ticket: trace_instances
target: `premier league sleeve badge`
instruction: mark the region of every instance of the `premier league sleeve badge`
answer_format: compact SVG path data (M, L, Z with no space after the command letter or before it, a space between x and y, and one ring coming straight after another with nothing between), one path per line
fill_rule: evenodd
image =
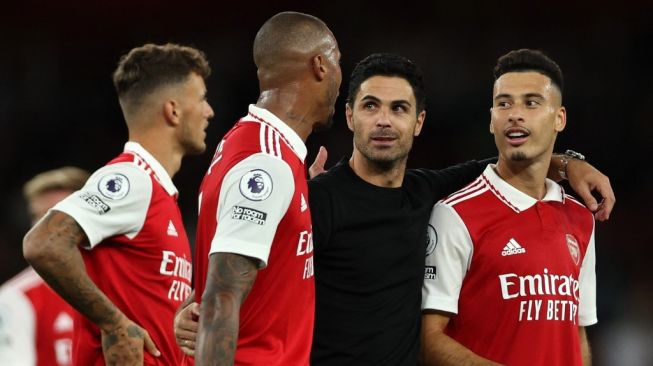
M267 199L270 195L272 193L273 183L271 176L265 171L260 169L256 169L248 172L241 177L239 186L241 194L246 198L253 201L261 201Z
M114 200L118 200L123 198L129 193L130 187L130 183L128 179L125 175L116 173L112 173L104 176L99 180L98 186L98 190L101 194L107 198Z

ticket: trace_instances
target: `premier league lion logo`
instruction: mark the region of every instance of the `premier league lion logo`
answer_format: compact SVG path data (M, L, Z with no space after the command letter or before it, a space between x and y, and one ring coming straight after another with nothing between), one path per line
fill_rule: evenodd
M271 176L265 171L261 169L256 169L248 172L243 175L240 180L239 186L241 194L246 198L253 201L261 201L267 199L273 191L273 184Z
M129 181L125 175L117 173L109 173L101 178L98 184L98 189L101 194L106 197L115 200L122 199L128 194L130 187Z
M106 184L106 188L110 191L115 193L119 191L121 191L120 190L122 186L122 180L120 177L116 177L113 179L109 180Z
M248 187L251 192L257 194L261 192L264 188L265 187L264 180L261 174L259 173L255 173L248 181Z

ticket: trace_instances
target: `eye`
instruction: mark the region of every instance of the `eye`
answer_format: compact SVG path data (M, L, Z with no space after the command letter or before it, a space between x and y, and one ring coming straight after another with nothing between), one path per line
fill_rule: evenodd
M498 101L495 106L501 109L509 108L511 106L509 102L505 101Z
M395 112L406 112L408 111L408 107L406 105L402 104L397 104L392 106L392 110Z
M541 104L538 101L534 100L527 100L526 102L526 106L529 107L535 107Z
M376 108L376 104L373 102L370 101L363 103L363 109L368 110L374 110Z

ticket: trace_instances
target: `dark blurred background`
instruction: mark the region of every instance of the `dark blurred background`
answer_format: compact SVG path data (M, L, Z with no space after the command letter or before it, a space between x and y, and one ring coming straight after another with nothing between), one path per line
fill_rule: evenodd
M119 57L133 47L149 42L177 42L198 47L207 53L215 74L208 80L209 100L216 113L208 130L208 150L202 157L188 157L174 181L181 192L180 203L190 233L194 232L197 189L217 142L258 96L258 86L250 49L255 34L264 21L280 10L306 11L323 19L333 30L342 51L343 84L333 129L309 137L309 163L321 144L329 148L329 166L351 152L351 137L344 120L344 99L349 74L357 61L374 52L394 52L411 58L423 68L427 85L427 121L422 134L416 141L409 166L439 168L470 159L494 156L496 150L488 129L493 67L498 56L521 47L542 49L558 62L565 74L565 99L569 124L558 140L557 151L572 148L587 155L591 163L609 176L619 201L609 222L596 225L599 324L588 329L597 365L653 365L653 320L652 265L653 241L649 232L653 172L646 164L653 151L653 66L653 3L627 2L600 5L596 2L558 1L537 2L455 1L407 2L367 1L335 2L281 1L236 3L139 1L87 2L62 0L58 2L23 1L3 5L0 14L0 201L0 283L24 268L20 241L30 225L21 191L22 184L38 172L70 164L93 171L120 152L127 135L110 77Z

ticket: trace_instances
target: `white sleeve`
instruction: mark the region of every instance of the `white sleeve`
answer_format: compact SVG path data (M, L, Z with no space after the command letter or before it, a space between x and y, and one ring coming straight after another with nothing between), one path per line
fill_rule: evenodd
M91 176L82 189L72 194L51 209L66 213L70 216L81 226L88 238L92 248L106 238L117 235L123 234L131 238L135 237L143 227L152 195L152 182L149 174L132 163L124 162L105 166L97 171Z
M209 254L220 252L234 253L259 259L261 268L266 267L272 243L276 233L277 226L287 211L295 190L293 175L289 165L284 160L261 153L252 155L232 167L225 175L221 188L216 214L218 223Z
M458 301L460 292L465 275L471 264L471 259L473 252L473 244L466 226L454 209L441 203L434 205L429 224L435 229L435 247L427 251L425 267L425 275L422 292L422 309L434 309L456 314L458 310Z
M587 249L582 263L579 277L580 287L579 312L579 326L587 326L592 325L598 322L596 304L596 283L595 260L595 239L594 228L593 228Z
M32 304L22 292L13 288L4 288L0 290L0 365L12 365L27 366L36 364L35 325L35 316Z

